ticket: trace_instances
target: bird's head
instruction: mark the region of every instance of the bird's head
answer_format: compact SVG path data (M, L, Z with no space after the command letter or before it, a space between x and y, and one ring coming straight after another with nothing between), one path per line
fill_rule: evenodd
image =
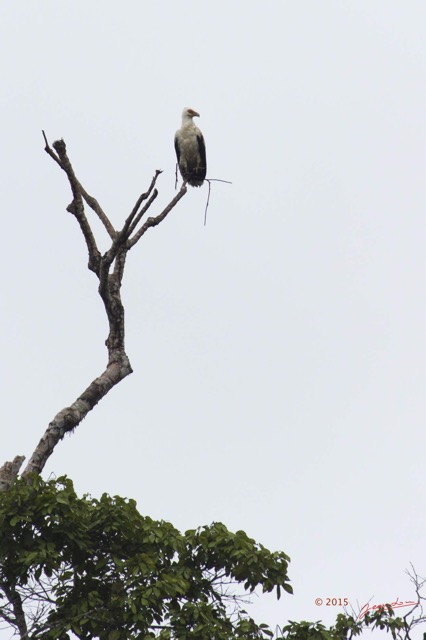
M182 118L184 119L196 117L200 117L200 115L198 112L191 108L184 108L183 112L182 113Z

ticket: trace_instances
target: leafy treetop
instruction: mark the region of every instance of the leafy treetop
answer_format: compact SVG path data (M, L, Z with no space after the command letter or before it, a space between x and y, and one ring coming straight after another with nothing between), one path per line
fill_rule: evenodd
M18 479L8 491L0 494L0 580L4 590L16 590L24 603L26 593L31 592L32 608L26 614L31 623L31 638L67 640L71 632L79 638L106 638L110 640L159 637L164 638L265 638L267 625L257 626L238 605L241 599L234 592L236 583L242 586L246 595L260 585L265 593L275 590L279 598L282 590L292 593L287 574L289 557L283 552L272 553L241 531L232 533L220 522L181 534L169 523L142 516L137 510L135 501L104 495L98 500L87 496L77 497L71 481L65 477L45 482L35 475L30 483ZM13 618L13 611L2 611Z

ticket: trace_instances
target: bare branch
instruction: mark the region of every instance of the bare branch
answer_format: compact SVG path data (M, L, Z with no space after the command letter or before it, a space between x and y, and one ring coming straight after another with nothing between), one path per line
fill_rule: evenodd
M2 581L1 586L12 607L15 621L17 627L21 638L26 638L28 633L27 625L25 616L20 595L16 589L15 585L11 584L6 581Z
M16 623L15 619L10 616L6 607L0 607L0 618L7 622L11 627L15 627Z
M88 194L79 182L81 194L86 202L90 207L98 216L101 221L104 225L111 239L114 239L117 233L113 226L104 212L96 199Z
M84 205L79 182L76 177L66 152L66 146L64 140L58 140L52 144L59 157L62 168L67 175L71 188L73 196L73 201L68 205L67 210L75 216L80 226L82 232L85 239L89 255L89 269L96 273L99 269L100 253L97 247L95 239L85 214L84 209Z
M422 623L422 624L426 622L426 617L424 613L423 605L426 600L425 596L421 595L421 591L426 583L426 579L419 576L416 571L412 563L410 563L411 567L411 573L408 569L406 572L415 587L415 592L418 599L417 604L414 605L403 618L407 631L406 639L409 640L410 636L409 633L411 629ZM416 616L410 621L407 620L414 612L416 611Z
M49 145L47 138L45 134L44 129L42 132L45 142L45 150L52 159L63 169L62 163L61 162L56 154L54 153Z
M65 434L75 429L84 418L109 391L124 378L133 371L127 356L124 351L120 354L115 352L115 359L107 367L100 377L96 378L72 405L61 410L49 425L21 476L26 477L31 473L40 473L58 442L63 439Z
M138 214L131 225L129 229L129 238L131 234L132 234L136 227L139 222L143 216L150 207L158 195L158 190L154 189L153 193L147 202Z
M105 267L109 267L116 257L121 247L126 246L129 238L132 232L135 228L145 212L151 205L158 193L154 186L158 177L162 172L161 170L157 170L151 182L151 184L147 192L143 193L138 199L130 214L126 220L122 228L115 238L110 249L108 251L103 258L103 262L105 263ZM140 205L149 195L154 188L153 194L141 212L137 213Z
M133 247L150 227L154 227L161 223L168 214L175 206L180 199L186 194L187 190L186 183L184 183L178 193L159 215L152 217L148 218L146 221L136 234L128 241L127 246L129 249Z
M136 214L142 202L147 199L153 190L156 183L158 177L162 172L162 170L156 170L155 174L147 191L140 196L137 201L129 217L126 221L130 223Z
M60 153L56 156L49 145L44 131L42 131L46 146L45 145L45 150L52 159L66 172L71 184L74 184L77 190L82 197L99 218L103 224L111 239L115 239L116 232L108 217L102 209L97 200L88 194L76 177L69 162L68 158L66 158L67 162L64 163ZM64 140L53 142L53 146L57 152L58 150L55 145L59 144L63 144L63 151L66 156L66 150ZM72 180L68 172L71 167L72 174Z
M4 463L0 470L0 492L8 489L18 473L20 468L25 460L25 456L16 456L12 462L9 461Z

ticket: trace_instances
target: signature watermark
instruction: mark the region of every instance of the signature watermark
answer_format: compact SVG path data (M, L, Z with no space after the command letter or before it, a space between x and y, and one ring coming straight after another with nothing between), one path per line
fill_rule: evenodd
M361 609L358 616L358 620L362 619L368 612L373 611L388 609L390 608L395 609L405 607L416 607L419 603L415 601L410 600L406 601L399 600L398 596L395 601L386 603L370 605L370 603L366 603Z

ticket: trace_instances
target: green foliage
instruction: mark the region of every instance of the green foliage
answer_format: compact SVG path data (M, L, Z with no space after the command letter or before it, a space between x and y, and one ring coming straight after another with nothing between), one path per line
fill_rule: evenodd
M81 639L122 640L190 640L271 639L274 635L267 625L255 623L241 607L242 598L260 586L264 592L293 593L287 574L289 558L283 553L272 553L240 531L232 533L220 522L181 534L169 523L142 516L137 510L135 501L104 495L99 500L76 496L71 481L65 477L46 482L36 475L30 484L19 480L7 491L0 494L0 618L12 627L18 628L22 604L28 628L28 637L20 627L20 635L35 640L68 640L76 636ZM383 607L359 620L347 615L339 614L334 625L327 629L321 622L290 622L276 634L276 640L349 640L361 634L365 628L384 630L395 640L409 639L410 624L405 619L395 618L391 609Z
M387 606L375 611L373 614L367 613L361 620L357 619L350 615L338 614L335 625L327 628L320 622L311 623L306 621L298 622L291 621L276 635L276 640L351 640L362 634L365 629L380 630L391 634L393 640L410 639L409 633L411 626L404 618L394 617L394 613L391 607Z
M272 634L266 625L258 625L239 608L233 585L242 585L247 595L260 585L265 593L275 590L279 598L282 590L292 593L287 574L289 558L282 552L272 553L240 531L232 533L220 522L181 534L169 523L142 516L137 510L135 501L104 495L98 500L76 495L71 481L65 477L46 482L36 476L30 485L20 480L0 496L0 585L5 593L10 586L24 597L31 595L33 609L27 612L33 639L65 640L71 637L70 632L82 639L128 640L132 638L191 639L269 638Z
M291 621L282 630L279 640L338 640L321 622L312 623L304 621L299 623Z

